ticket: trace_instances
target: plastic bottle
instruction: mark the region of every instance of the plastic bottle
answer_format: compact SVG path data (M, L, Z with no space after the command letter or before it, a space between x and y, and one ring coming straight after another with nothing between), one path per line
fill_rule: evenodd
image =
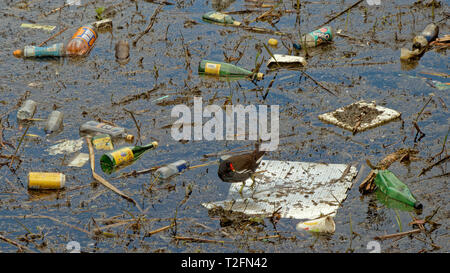
M36 110L36 105L38 104L34 101L29 99L30 100L26 100L20 109L18 110L17 114L17 118L18 120L22 120L29 119L33 117Z
M63 43L58 43L50 46L45 47L31 46L25 46L24 49L20 49L13 51L13 55L19 58L21 57L25 58L34 57L47 57L64 56L64 52L65 52Z
M222 76L251 76L255 74L250 71L231 64L220 62L206 60L202 60L199 65L198 72L211 75ZM260 80L263 78L264 74L262 73L257 73L257 79Z
M241 25L241 22L236 21L232 16L224 14L219 12L213 11L212 11L204 14L202 17L203 20L208 22L208 21L212 22L219 23L227 25L232 25L237 26Z
M189 164L184 160L180 160L162 167L156 170L155 175L155 176L159 178L166 179L174 175L183 171L183 170L188 168Z
M315 47L321 44L331 42L334 37L335 34L333 28L329 26L325 26L315 31L314 31L302 36L300 39L300 43L298 44L293 44L294 48L300 50L304 44L307 47Z
M117 127L95 121L88 121L80 126L80 135L84 135L88 134L93 136L99 134L107 134L111 136L113 138L124 138L128 141L132 141L135 137L133 135L127 134L125 129L121 127Z
M416 49L421 49L427 46L429 42L433 40L438 36L439 30L438 26L433 23L427 25L425 29L422 31L421 35L416 36L413 40L413 47L412 45L413 50Z
M72 36L71 40L67 43L66 50L66 54L70 56L80 56L88 54L92 48L97 38L97 35L92 25L87 25L78 29L76 33Z
M28 188L31 189L60 189L64 187L66 178L64 174L60 173L52 172L30 172L28 176Z
M109 153L103 154L100 160L101 167L104 172L108 174L112 173L115 169L121 165L134 161L140 158L145 152L158 146L158 142L153 142L144 146L124 147Z
M59 111L52 111L47 120L46 124L45 129L44 129L47 134L50 134L57 131L61 128L63 120L63 113Z
M387 170L378 170L374 182L379 188L383 193L392 198L409 205L417 209L421 209L423 205L419 203L412 194L407 186L396 177L391 171Z
M129 52L130 50L128 41L122 40L120 40L115 46L115 55L117 62L121 63L119 64L124 64L128 63L129 59Z

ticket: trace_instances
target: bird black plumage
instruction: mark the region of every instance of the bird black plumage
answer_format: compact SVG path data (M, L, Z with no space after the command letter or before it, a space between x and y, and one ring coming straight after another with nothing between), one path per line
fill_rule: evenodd
M224 160L220 163L218 171L218 175L221 180L225 182L234 183L239 182L243 182L252 176L259 165L266 151L259 151L259 143L255 143L255 149L253 152L239 155L232 156Z

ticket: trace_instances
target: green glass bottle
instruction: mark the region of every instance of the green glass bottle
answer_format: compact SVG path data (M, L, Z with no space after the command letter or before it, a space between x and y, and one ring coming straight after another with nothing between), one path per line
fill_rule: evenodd
M419 203L412 194L407 186L396 177L391 171L387 170L378 170L374 181L381 191L390 197L397 200L414 207L414 208L418 209L422 209L422 204Z
M250 71L228 63L205 60L202 60L199 65L198 72L201 74L205 74L219 76L252 76L254 73ZM260 80L264 77L263 73L257 73L256 75L258 80Z
M103 171L108 174L112 173L118 166L133 162L142 156L145 152L158 146L158 142L153 142L144 146L124 147L108 153L102 155L100 159L100 164Z
M241 22L236 21L232 16L224 14L219 12L213 11L205 13L202 17L202 19L207 22L211 22L223 24L228 25L232 25L237 26L241 25Z

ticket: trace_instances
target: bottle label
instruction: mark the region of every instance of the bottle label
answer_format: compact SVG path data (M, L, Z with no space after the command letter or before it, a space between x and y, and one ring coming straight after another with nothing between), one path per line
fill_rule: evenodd
M207 63L206 62L205 68L205 72L206 74L219 75L220 71L221 64Z
M97 34L91 28L87 27L82 27L77 30L77 32L73 35L72 39L80 39L84 42L85 42L88 47L91 48L97 38Z
M33 189L59 189L63 187L63 182L65 178L63 174L62 173L44 172L30 172L29 175L29 179L28 188Z
M24 49L24 56L27 57L36 57L55 56L62 56L63 54L63 45L62 43L58 43L48 47L27 46Z
M92 142L94 146L97 150L113 150L113 146L111 140L112 139L108 136L104 136L106 137L97 138L93 139Z
M315 45L317 46L325 42L329 42L333 39L330 29L325 27L318 30L314 31L309 34L314 37Z
M134 159L134 155L132 149L128 147L124 147L126 148L123 148L111 153L111 155L114 159L116 163L116 165L119 165L123 163L123 162L127 162L132 160Z
M185 169L187 169L186 163L185 165L184 163L182 164L178 166L177 165L178 172L180 172L184 170Z

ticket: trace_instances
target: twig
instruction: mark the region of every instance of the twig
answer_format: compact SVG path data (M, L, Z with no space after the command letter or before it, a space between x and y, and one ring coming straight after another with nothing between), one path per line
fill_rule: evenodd
M346 13L346 12L360 4L360 3L364 1L365 0L360 0L358 1L344 10L339 13L330 19L328 21L317 27L316 28L316 29L328 24L329 23L331 22L342 15L342 14Z
M47 13L42 15L44 17L45 17L62 9L65 7L69 6L71 4L67 3L62 6L54 9Z
M141 140L140 130L140 126L138 124L132 111L128 110L124 108L122 109L127 112L131 115L131 116L135 124L137 129L138 139L139 142L142 143Z
M53 35L49 38L38 45L40 47L47 43L49 41L53 39L61 34L69 28L67 27L66 27L57 33Z
M450 155L447 155L447 156L433 164L423 169L422 170L418 176L418 177L424 174L430 170L434 167L446 161L450 158Z
M201 167L212 165L217 163L219 161L213 161L203 164L192 166L187 168L189 169L189 170Z
M147 237L148 237L160 232L164 231L174 226L173 222L172 224L169 225L155 230L149 232L144 236Z
M387 235L377 236L373 238L376 240L381 240L393 238L401 236L403 236L407 235L421 232L421 229L414 229L414 230L403 232Z
M137 42L146 34L150 31L153 26L154 22L156 21L156 17L163 7L161 4L155 11L150 20L149 24L145 30L143 31L145 32L140 33L137 38L133 41L133 46L136 47Z
M22 136L16 149L13 156L12 155L11 161L9 167L10 168L11 168L14 160L15 157L16 159L16 155L27 132L30 126L29 124L27 128L25 131Z
M86 141L88 144L89 151L90 157L91 168L93 177L102 184L120 196L128 201L132 202L141 212L142 210L135 200L123 193L103 178L97 174L95 172L95 157L93 147L89 137L85 137Z
M190 237L174 236L173 238L177 240L192 241L192 242L205 243L218 243L222 244L226 243L230 243L231 242L221 241L207 239L197 238Z
M37 252L33 251L27 247L16 242L15 241L5 237L1 235L0 234L0 239L12 245L17 247L21 251L27 250L27 251L35 253Z
M323 85L318 82L313 78L305 72L301 70L300 71L301 73L306 76L314 82L319 86L331 94L337 97L338 96L327 88L323 86Z

